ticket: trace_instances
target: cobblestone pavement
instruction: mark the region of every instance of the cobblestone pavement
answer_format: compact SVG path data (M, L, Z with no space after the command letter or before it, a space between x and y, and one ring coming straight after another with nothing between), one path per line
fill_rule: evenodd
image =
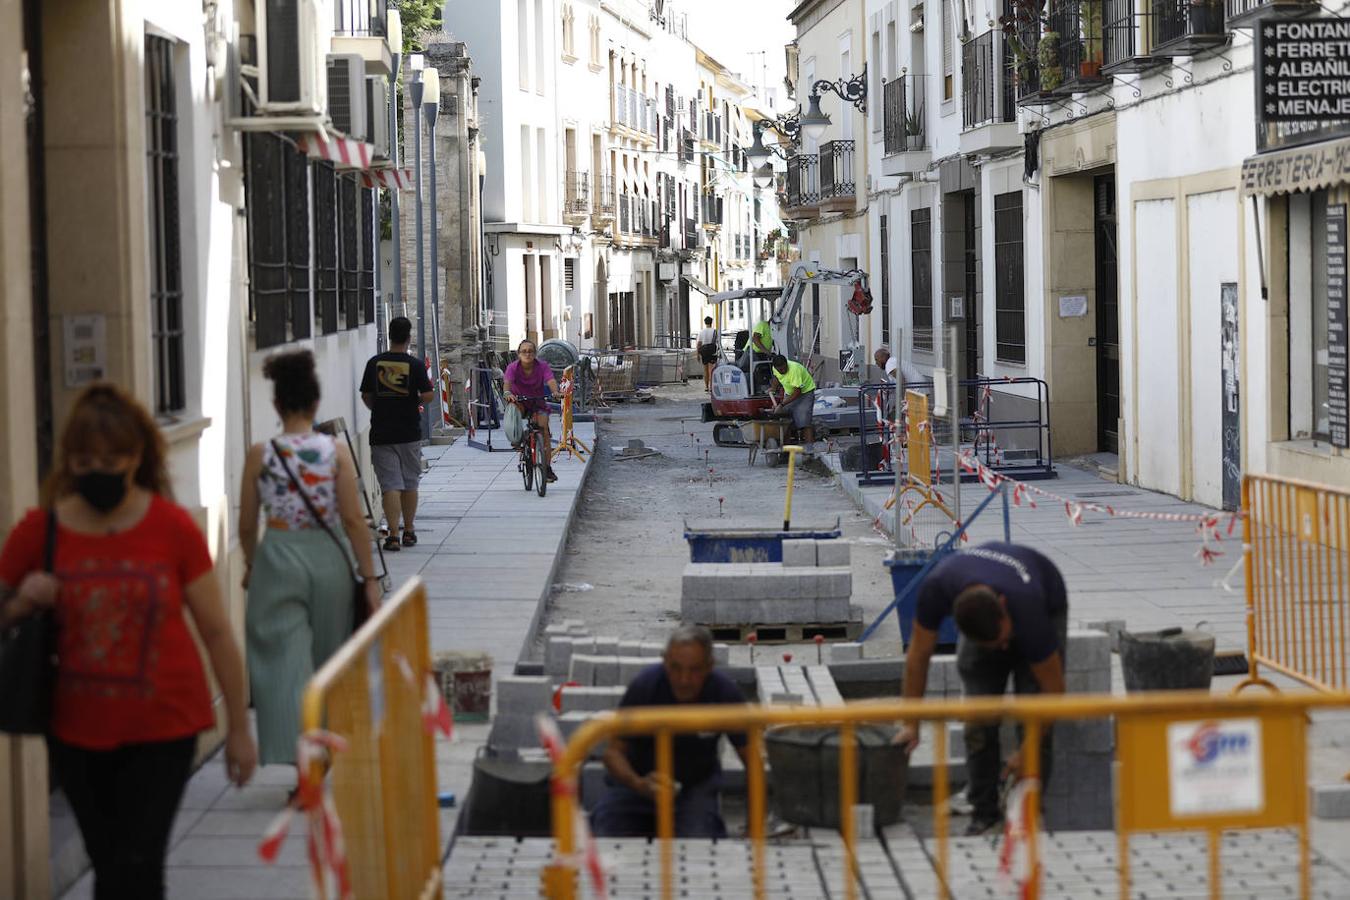
M550 840L468 837L459 839L447 870L446 898L511 900L538 897L540 868L551 858ZM1222 896L1227 900L1267 900L1298 896L1297 838L1284 830L1227 833L1221 846ZM1135 836L1130 844L1131 897L1140 900L1208 900L1207 838L1194 834L1146 835ZM1042 897L1048 900L1081 900L1119 897L1116 836L1110 832L1078 832L1042 836L1042 857L1045 868ZM906 825L887 828L882 839L858 843L859 897L923 899L937 897L936 842L920 839ZM766 846L767 896L778 898L845 898L842 844L836 834L824 832ZM708 900L739 900L753 896L749 844L739 840L717 841L681 840L674 845L675 897ZM950 844L949 882L954 900L981 900L1013 896L1009 880L1000 873L997 841L990 838L954 838ZM616 900L654 900L660 896L660 853L657 844L639 839L601 841L600 851L611 874L608 894ZM1312 857L1313 899L1340 900L1350 897L1350 872L1315 853Z

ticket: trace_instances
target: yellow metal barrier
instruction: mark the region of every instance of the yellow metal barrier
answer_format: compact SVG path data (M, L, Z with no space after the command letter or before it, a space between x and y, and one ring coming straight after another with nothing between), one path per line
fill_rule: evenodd
M424 679L431 668L426 591L421 579L412 579L387 599L379 611L310 679L303 700L303 728L307 732L324 728L345 738L349 748L333 756L328 774L343 834L354 896L363 900L437 897L441 891L440 842L438 832L437 784L433 737L423 725ZM311 774L322 780L321 770Z
M921 501L910 509L902 521L898 521L897 526L908 525L925 506L933 506L940 510L952 521L957 521L957 517L947 506L932 486L931 423L927 394L907 390L905 401L906 406L907 462L906 471L903 477L897 474L897 490L887 502L886 509L893 507L906 492L914 491L922 497Z
M633 735L653 736L662 786L657 802L662 898L673 897L674 800L672 747L674 734L715 731L746 733L750 768L747 773L748 809L755 897L765 898L763 745L765 728L789 725L834 726L841 730L839 783L841 836L844 846L843 895L853 900L857 894L853 816L857 787L856 726L866 723L1014 720L1025 726L1024 773L1030 781L1028 845L1032 876L1025 897L1039 898L1042 870L1037 839L1040 734L1059 720L1115 718L1117 724L1119 872L1120 898L1130 897L1129 842L1132 833L1144 831L1204 831L1210 835L1209 896L1223 896L1217 852L1222 830L1285 827L1299 831L1301 896L1310 896L1305 726L1311 708L1350 707L1349 693L1261 694L1221 697L1204 692L1162 692L1129 696L1042 695L977 698L960 701L866 701L831 707L721 706L629 708L593 718L578 729L555 764L551 814L558 858L542 874L543 895L554 900L573 900L578 894L576 810L578 772L593 748L608 739ZM933 729L936 866L939 898L949 897L948 768L945 726Z
M1350 689L1350 490L1262 475L1246 475L1243 482L1243 494L1249 676L1238 689L1257 684L1274 689L1270 682L1260 676L1258 666L1264 666L1319 690Z

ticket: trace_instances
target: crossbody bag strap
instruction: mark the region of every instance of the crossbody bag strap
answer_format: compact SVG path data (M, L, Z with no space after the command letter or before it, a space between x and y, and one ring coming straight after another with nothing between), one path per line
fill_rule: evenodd
M346 548L323 518L319 514L304 488L292 471L283 454L277 441L273 439L270 443L278 460L285 471L291 483L296 489L310 514L340 550L352 569L352 564Z
M54 557L56 545L58 523L54 506L47 509L46 526L43 559L43 571L51 574L54 570Z

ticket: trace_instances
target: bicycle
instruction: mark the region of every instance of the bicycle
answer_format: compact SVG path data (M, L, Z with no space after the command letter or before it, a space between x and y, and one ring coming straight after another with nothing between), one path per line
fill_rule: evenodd
M543 431L535 422L532 414L525 412L525 430L518 445L519 456L518 469L522 474L525 491L535 490L540 498L545 497L547 489L550 451L542 447L543 439Z

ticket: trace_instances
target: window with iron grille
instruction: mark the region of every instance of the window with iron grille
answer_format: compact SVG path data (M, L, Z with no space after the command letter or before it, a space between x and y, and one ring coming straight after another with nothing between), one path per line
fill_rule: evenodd
M375 249L377 237L378 208L376 190L361 186L360 191L361 225L360 235L361 247L360 269L361 315L361 324L372 324L375 320L375 302L376 298L375 271Z
M577 260L574 258L564 258L564 290L568 292L575 290L575 280L576 264Z
M943 87L942 100L951 100L954 94L954 63L955 53L953 13L951 0L942 0L941 5L942 21L941 25L942 45Z
M316 283L314 288L321 334L333 334L339 329L338 238L338 178L333 163L315 162L312 170L314 185L314 226Z
M996 293L995 297L996 329L996 360L1023 364L1026 360L1024 267L1023 252L1023 203L1021 191L995 195L994 202Z
M305 154L276 134L252 131L245 138L245 179L249 272L249 313L254 325L255 348L264 349L311 336L310 296L310 202L309 163Z
M157 414L171 414L186 408L182 266L179 210L177 85L173 69L174 42L147 34L145 41L146 71L146 130L150 249L151 255L150 292L155 383L155 410Z
M358 327L360 323L361 290L360 253L361 214L357 200L359 189L353 176L345 175L338 178L339 196L339 247L342 323L342 328L349 329Z
M882 342L889 342L891 327L889 271L890 267L890 254L888 234L888 216L882 215L879 222L880 232L880 250L881 322ZM892 352L898 355L900 348L893 348Z
M931 252L932 245L931 228L931 209L926 208L911 210L911 274L913 333L913 348L929 351L933 350L933 323Z

